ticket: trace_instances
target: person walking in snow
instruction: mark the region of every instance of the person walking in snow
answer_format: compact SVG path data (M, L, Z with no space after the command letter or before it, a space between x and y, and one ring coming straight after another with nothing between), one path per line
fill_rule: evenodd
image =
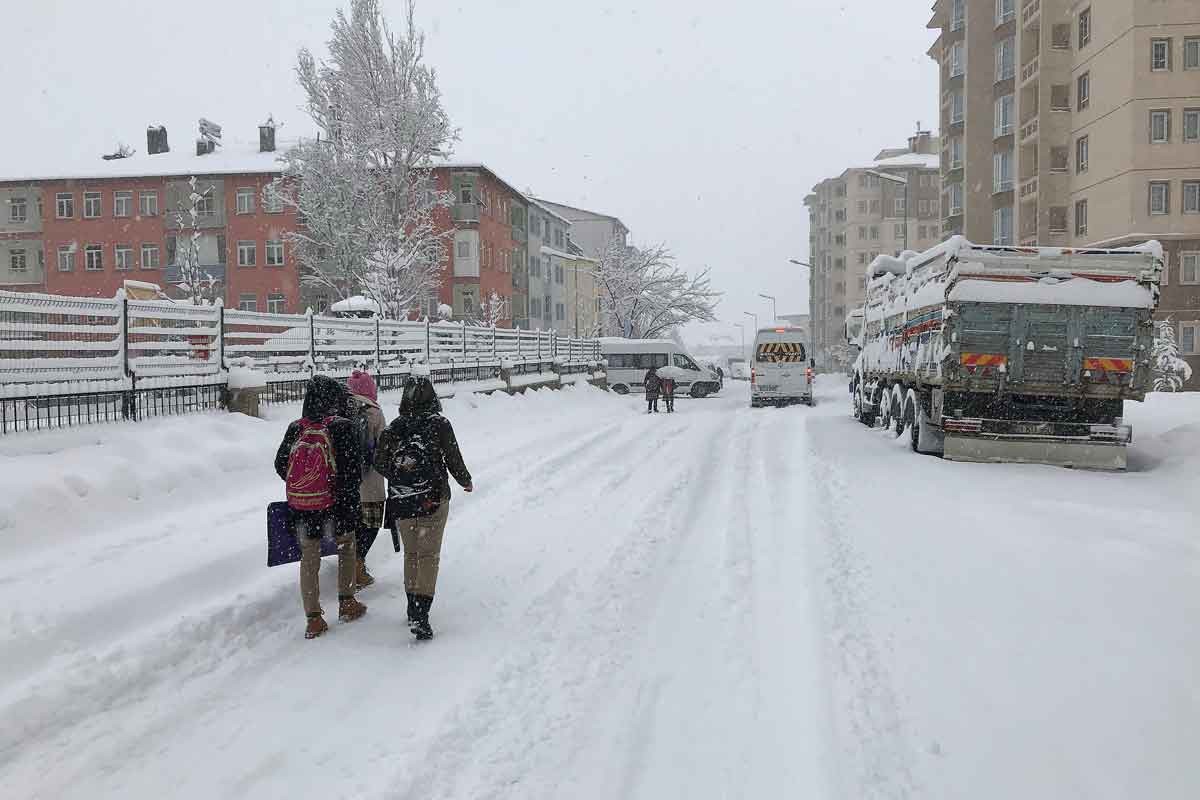
M354 425L361 458L362 479L360 490L361 507L359 524L356 534L356 551L357 563L356 586L361 589L374 584L374 579L367 569L366 558L383 524L387 489L385 479L372 465L380 436L388 424L378 404L377 385L369 372L355 370L347 381L352 405L350 418Z
M293 527L301 545L300 590L307 621L305 639L316 638L328 630L320 603L319 574L321 554L320 543L323 537L333 538L337 542L338 563L339 620L349 623L362 617L368 608L355 599L356 556L355 535L359 527L360 505L361 459L352 423L345 416L349 400L348 388L332 378L318 375L308 380L300 419L290 424L276 453L275 470L285 482Z
M661 380L658 375L655 367L650 367L647 372L644 378L644 386L647 403L647 413L658 413L658 399L661 386Z
M442 408L433 385L427 376L412 376L406 382L398 415L381 435L375 457L375 469L390 482L386 522L393 531L393 538L403 541L405 586L408 601L408 620L411 633L419 640L432 639L433 633L429 620L440 564L440 553L451 500L448 472L466 492L473 492L473 480L464 462L451 423L441 414Z
M660 378L660 383L661 391L665 404L667 413L674 413L674 406L676 382L675 378L671 376L665 376Z

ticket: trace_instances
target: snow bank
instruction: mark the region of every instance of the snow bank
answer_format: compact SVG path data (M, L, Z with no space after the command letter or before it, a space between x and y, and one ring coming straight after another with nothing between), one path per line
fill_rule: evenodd
M265 373L244 367L235 366L229 369L227 386L231 390L235 390L259 388L265 388L267 384Z
M1001 281L966 279L957 282L950 291L949 300L961 302L1023 303L1077 306L1101 306L1119 308L1154 308L1154 297L1148 288L1132 280L1101 282L1084 278L1071 278L1063 280L1048 277L1037 281Z

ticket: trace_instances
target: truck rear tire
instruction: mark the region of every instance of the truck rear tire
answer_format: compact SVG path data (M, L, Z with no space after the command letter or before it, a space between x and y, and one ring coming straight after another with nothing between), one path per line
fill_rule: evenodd
M885 430L891 427L893 417L892 412L891 393L889 389L885 387L880 390L879 395L879 410L880 424Z
M894 436L898 438L902 435L907 425L905 414L905 404L904 397L901 386L898 383L893 389L890 395L890 402L892 409L892 415L894 423Z
M910 441L912 450L918 454L939 455L944 451L944 435L932 422L925 413L923 404L914 396L913 413L913 421L910 433Z

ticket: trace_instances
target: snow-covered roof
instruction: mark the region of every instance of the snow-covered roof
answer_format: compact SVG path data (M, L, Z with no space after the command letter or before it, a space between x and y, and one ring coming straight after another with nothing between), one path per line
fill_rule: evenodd
M526 200L541 211L555 218L568 226L571 226L571 221L551 209L543 203L530 195L524 195Z
M278 174L283 170L278 157L297 141L277 140L277 152L260 152L258 142L227 141L210 154L199 156L195 154L195 142L185 136L182 141L174 140L170 152L151 155L141 151L123 159L103 160L98 150L92 155L83 156L80 152L71 153L55 152L53 163L23 162L0 167L0 182L17 181L158 177L198 175L249 174Z
M615 222L627 231L628 228L619 218L614 216L576 207L566 204L539 198L530 198L542 204L552 205L558 208L576 211L594 218L608 220Z
M473 170L486 172L511 192L527 202L530 198L507 181L495 170L482 161L464 160L450 158L448 159L434 159L430 165L435 169L462 170Z
M874 162L874 168L905 167L916 167L928 169L940 169L940 156L935 154L907 153L902 155L879 160Z

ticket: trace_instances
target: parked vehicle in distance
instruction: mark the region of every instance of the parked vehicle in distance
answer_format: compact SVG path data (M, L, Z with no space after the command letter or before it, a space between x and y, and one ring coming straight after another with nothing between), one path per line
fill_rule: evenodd
M960 236L904 260L880 255L869 267L865 310L855 343L860 349L849 388L854 416L870 427L879 420L899 436L908 428L913 451L942 454L950 460L1041 463L1100 469L1124 469L1132 430L1123 420L1123 401L1143 399L1152 382L1153 314L1158 302L1164 256L1158 241L1122 249L1077 249L975 245ZM857 327L848 317L847 332Z
M751 407L792 404L798 402L813 406L813 381L815 362L808 350L805 341L807 337L804 329L797 327L773 327L760 329L757 333L754 348L754 360L751 371Z
M721 383L716 373L706 367L702 368L695 359L676 343L670 340L628 339L613 337L602 337L600 341L601 356L608 362L607 375L610 388L618 394L626 394L632 391L644 391L643 383L646 371L652 367L660 368L670 365L683 371L683 376L676 383L676 394L688 394L698 399L721 390Z
M750 380L750 364L744 359L732 358L728 360L729 365L729 369L728 373L732 380Z

